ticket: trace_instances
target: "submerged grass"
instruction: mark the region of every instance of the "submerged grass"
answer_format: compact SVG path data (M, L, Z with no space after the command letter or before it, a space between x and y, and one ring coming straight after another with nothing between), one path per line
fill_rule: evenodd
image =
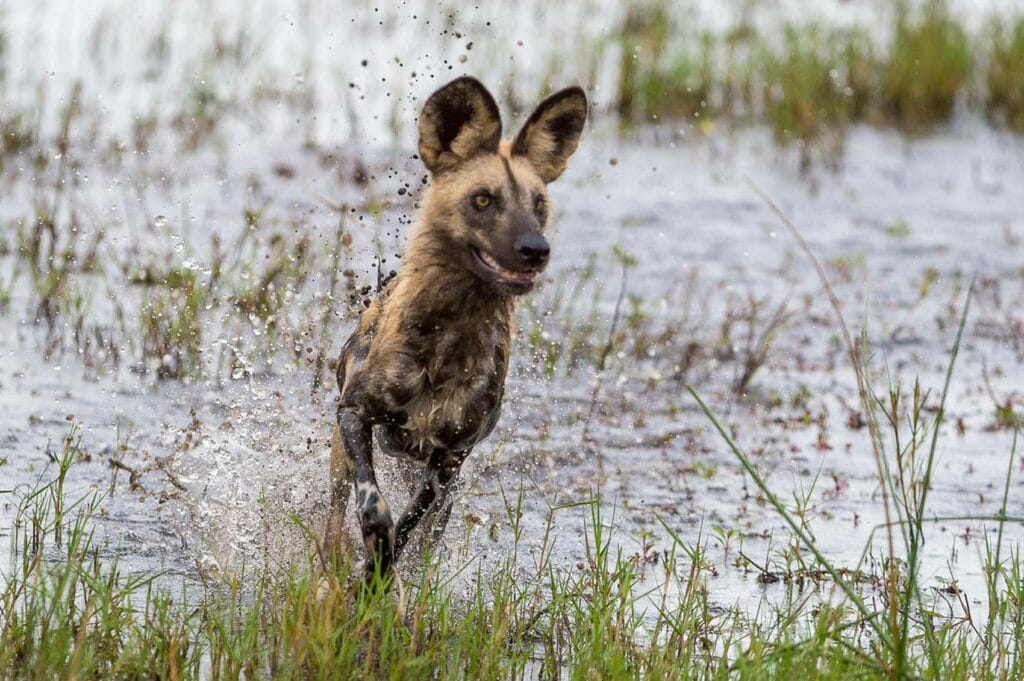
M763 599L756 609L720 608L708 601L707 581L715 571L702 540L690 545L668 530L671 541L655 562L619 551L599 497L550 507L544 544L531 552L520 546L523 493L507 503L512 548L497 564L468 563L462 572L477 574L467 588L428 557L405 589L373 594L358 587L347 562L326 569L314 541L303 566L287 573L252 571L197 586L176 586L169 576L125 574L97 521L101 497L72 497L67 482L78 453L77 430L66 439L52 482L8 493L16 513L12 561L0 584L0 676L219 678L258 677L289 678L896 678L973 675L980 679L1012 679L1021 672L1021 571L1019 547L1006 547L1001 533L985 547L988 616L982 621L939 616L917 567L928 524L927 496L943 410L929 418L927 392L915 388L909 403L898 386L881 393L864 384L872 444L884 457L879 474L893 518L881 530L893 533L893 549L884 549L880 576L861 565L838 566L816 548L806 515L783 504L740 448L733 449L762 495L788 524L790 536L781 538L789 572L817 587L795 599ZM524 331L552 371L572 371L576 361L608 370L621 354L647 358L656 351L678 367L685 352L735 363L737 393L747 390L790 312L786 305L752 296L731 298L719 320L692 309L702 297L693 278L669 327L654 326L644 302L627 294L632 256L617 248L615 256L622 268L619 312L609 326L595 314L581 317L563 301L585 299L598 266L588 263L576 278L555 284L553 298L523 312L534 316ZM183 306L158 317L173 324L159 333L187 353L192 309L197 315L212 292L227 292L229 304L270 329L277 313L262 317L261 310L284 305L287 288L300 278L305 251L286 247L272 236L249 256L215 258L227 272L247 270L246 282L268 280L265 286L225 288L188 270L139 277L137 284L169 297L165 304ZM552 560L553 526L574 508L587 510L579 566L557 565ZM1014 447L999 515L967 519L1004 524L1021 520L1007 515ZM333 306L327 297L314 316L325 326ZM865 351L847 339L852 361L861 368ZM707 343L703 350L664 341L675 337ZM341 255L333 263L332 296ZM344 219L334 234L344 240Z
M721 609L708 600L707 581L715 573L706 542L686 543L664 522L668 542L656 561L622 552L614 538L615 516L597 495L570 503L547 501L546 528L539 546L522 544L525 489L505 498L508 550L496 563L467 562L455 576L426 555L412 579L391 590L366 590L351 563L326 561L311 530L306 563L286 572L244 571L177 587L169 574L132 575L121 568L113 540L104 536L98 520L105 499L94 492L76 498L72 492L81 431L73 426L49 473L37 485L4 491L15 510L11 560L0 581L0 675L9 678L157 677L162 678L822 678L1019 678L1022 671L1022 574L1019 547L1005 547L1002 526L1022 519L1007 515L1011 475L1016 459L1016 434L999 514L982 520L998 523L1001 532L985 544L988 614L983 622L939 615L918 575L916 552L925 540L927 487L942 411L935 412L933 426L913 437L925 447L920 461L898 444L887 484L904 511L896 522L908 544L887 560L899 570L899 580L866 579L860 566L838 566L819 549L805 518L793 514L697 393L691 391L759 491L789 528L794 554L816 587L794 598L764 598L757 607ZM570 512L582 524L581 549L585 559L573 567L552 560L556 529ZM923 415L920 398L904 421L890 424L893 443ZM888 618L890 604L899 616Z
M930 522L927 505L948 386L968 311L964 304L939 407L932 412L927 392L916 385L909 400L897 385L880 394L866 383L861 387L890 520L877 529L891 534L878 564L838 565L818 548L807 514L786 505L696 391L690 390L766 502L786 524L782 570L814 588L781 599L767 595L755 606L722 608L709 601L707 583L716 572L703 539L687 544L664 522L668 543L656 556L624 553L614 538L615 518L597 495L570 503L550 501L541 546L522 545L525 490L505 500L509 549L498 561L466 563L455 576L427 555L411 580L389 591L365 589L347 558L334 565L325 560L312 531L304 563L284 573L260 569L177 585L168 574L127 574L117 561L118 547L103 535L98 518L104 499L93 493L76 498L69 492L80 445L77 427L66 438L49 482L4 492L15 510L11 560L0 581L0 677L320 678L822 678L936 678L1015 679L1022 673L1024 630L1020 547L1004 545L1003 526L1023 519L1007 515L1016 451L1015 432L999 514L957 519L998 524L999 532L984 544L987 617L940 616L936 597L920 578L920 554ZM732 351L748 355L740 379L747 385L788 311L753 298L731 310L717 332ZM554 562L553 541L565 542L565 515L583 512L580 553L586 558L573 567ZM615 322L609 330L596 325L579 344L599 367L622 342ZM646 317L626 295L631 258L622 251L621 324L642 337ZM543 324L573 325L572 313L540 313L532 338L543 334ZM852 362L863 379L865 350L846 337ZM172 290L190 290L196 282L176 274ZM774 572L757 568L768 585ZM586 284L583 276L574 284L577 295ZM875 557L869 542L864 559Z
M1022 130L1020 69L1024 55L1024 17L1004 16L993 18L985 31L971 34L943 0L897 3L879 14L879 25L841 28L812 22L790 23L778 37L759 34L747 24L721 35L689 27L669 3L643 1L632 4L623 21L616 112L624 123L695 118L766 122L780 144L799 143L804 169L815 155L832 162L841 157L846 129L852 123L865 122L914 134L928 131L952 119L960 101L967 107L976 101L978 91L992 120L1014 130ZM713 129L710 119L697 124L701 131Z

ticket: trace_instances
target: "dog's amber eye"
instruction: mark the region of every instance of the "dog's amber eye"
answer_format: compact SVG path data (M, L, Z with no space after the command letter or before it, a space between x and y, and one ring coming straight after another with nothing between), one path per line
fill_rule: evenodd
M487 208L491 204L492 200L491 196L486 193L482 193L474 195L473 199L473 203L475 207L481 210Z
M534 200L534 207L535 213L540 214L544 213L545 207L545 202L543 196L537 196Z

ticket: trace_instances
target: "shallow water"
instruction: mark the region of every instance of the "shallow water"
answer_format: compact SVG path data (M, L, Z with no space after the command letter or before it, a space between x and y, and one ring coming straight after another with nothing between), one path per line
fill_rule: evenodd
M997 395L1007 395L1019 386L1021 361L1004 338L991 336L1003 316L1019 314L1022 279L1016 247L1006 244L1004 229L1019 230L1024 170L1012 161L1018 141L977 128L904 146L875 131L857 131L844 169L812 193L753 132L728 141L694 140L669 148L593 139L553 196L559 212L553 270L571 269L592 252L614 243L640 244L628 285L669 320L690 267L720 296L749 290L790 299L796 310L747 399L737 404L725 392L735 370L728 365L696 384L726 418L783 499L802 489L810 501L811 527L826 554L844 566L856 566L880 514L878 484L866 429L849 430L846 417L857 402L852 370L832 339L837 330L818 281L788 237L743 181L749 176L769 193L798 221L820 259L857 256L855 272L837 286L856 334L865 309L879 388L884 388L883 360L905 382L916 377L937 392L955 329L938 325L962 299L965 280L973 276L1000 282L1000 305L983 289L975 301L950 395L947 424L963 420L963 436L944 427L929 514L996 513L1010 449L1010 433L988 430L995 408L983 390L983 367ZM289 512L316 528L327 500L327 394L310 395L310 370L292 365L224 385L159 383L135 375L89 376L73 356L46 361L39 355L39 333L22 313L29 303L15 297L0 346L7 485L34 480L73 419L84 424L83 446L94 457L74 470L80 488L107 486L114 456L139 469L170 455L174 484L161 467L144 474L142 495L125 490L124 471L108 506L112 543L129 569L144 571L158 566L188 575L268 561L287 565L304 541ZM549 502L568 503L600 493L624 551L640 552L640 533L650 533L650 552L670 547L663 521L686 542L708 541L721 565L709 585L714 600L729 605L766 590L748 571L728 567L739 552L771 565L786 532L775 513L751 495L751 484L678 381L652 378L652 363L615 357L602 377L596 413L583 443L583 425L596 379L589 368L546 381L530 370L530 358L518 358L499 432L475 452L447 537L454 562L503 554L510 536L500 491L526 494L525 546L539 543ZM956 579L972 598L983 594L978 523L943 523L932 532L925 557L925 575ZM556 564L570 566L584 558L584 508L557 512ZM920 298L918 284L926 267L940 272L928 296ZM609 324L615 286L607 286L601 323ZM1021 483L1013 481L1009 513L1020 513ZM907 222L909 233L893 236L884 226L897 218ZM787 404L801 385L810 397L804 405ZM759 406L772 392L782 396L782 407ZM598 271L617 285L617 270L609 263ZM338 322L333 347L343 340L346 324ZM960 164L938 163L952 152L964 159ZM1022 527L1010 525L1007 538L1018 541ZM117 428L130 447L117 453Z
M920 378L936 405L967 285L979 281L950 392L928 515L997 513L1011 448L1011 432L994 428L995 400L1020 399L1024 297L1024 140L964 121L918 141L867 128L852 129L839 171L800 176L796 153L777 150L763 131L698 133L690 126L646 130L622 140L597 124L552 193L556 211L550 277L535 299L542 310L564 275L570 282L596 253L596 274L583 293L602 330L611 325L622 274L611 248L618 245L636 258L626 282L654 327L670 324L692 306L695 323L680 330L710 339L733 301L753 295L790 310L764 366L740 401L730 395L738 364L717 356L683 379L671 376L679 344L653 344L644 358L615 354L599 375L586 363L545 378L523 332L501 424L472 456L445 541L447 565L453 572L466 561L490 562L509 553L511 536L502 495L524 494L523 571L542 541L548 507L602 496L604 516L624 552L649 559L672 545L663 522L686 543L708 543L716 575L707 582L713 601L725 607L785 596L786 584L762 585L755 569L734 567L740 552L780 575L787 534L684 388L690 380L726 421L781 499L807 498L806 521L827 556L848 568L883 552L882 534L867 542L882 518L877 475L866 428L850 428L850 414L859 411L855 382L821 283L791 236L753 192L755 182L793 219L829 271L853 334L870 339L873 386ZM262 328L212 320L202 347L207 369L226 353L242 358L243 368L194 381L157 381L154 367L92 365L76 355L73 343L50 355L28 282L20 277L0 327L0 436L8 463L0 469L0 488L24 487L53 473L49 458L74 421L82 424L83 461L74 468L72 493L112 489L103 518L108 550L131 572L168 571L187 580L256 565L283 566L304 555L307 538L299 522L318 530L326 508L330 381L315 392L309 363L260 353L252 342ZM381 94L352 103L320 59L300 84L315 81L318 98L300 126L282 111L257 124L242 115L224 116L217 133L193 152L182 151L172 133L156 133L150 152L115 160L104 148L82 148L70 207L88 215L84 231L103 226L118 254L179 265L209 277L212 234L230 245L244 240L243 210L261 206L270 225L310 237L315 248L330 248L338 215L324 203L381 204L383 217L352 226L351 262L360 284L372 282L378 251L394 267L414 198L396 192L422 175L403 131L383 133ZM928 585L956 579L978 614L984 592L980 535L996 528L968 521L931 525L923 561ZM131 315L138 295L121 272L76 280L92 296L90 318L103 326L119 301ZM2 230L30 214L43 185L26 165L3 170ZM586 507L556 511L554 563L567 570L586 559ZM123 131L132 109L118 110L113 79L146 79L109 69L116 52L83 65L103 74L97 90L111 93L110 116L97 118L100 129ZM156 5L122 16L111 3L107 21L81 15L71 31L82 42L94 31L151 25ZM156 107L179 86L188 59L172 59L175 67L132 92L136 105ZM287 67L294 41L265 28L269 46L237 73ZM290 301L296 319L323 299L327 272L314 272ZM47 37L34 45L59 84L74 80L68 57ZM186 7L167 21L173 44L198 20ZM1008 513L1024 514L1020 464L1014 462ZM331 322L328 346L336 353L353 321L341 313ZM260 4L246 17L252 27L287 19ZM15 506L9 494L0 507L0 537L8 539ZM29 60L28 33L15 31L10 54ZM308 124L313 138L336 142L302 148L294 134ZM385 46L356 42L349 51L384 59ZM424 79L400 96L412 104L436 82ZM7 26L40 20L27 9L11 9ZM352 181L361 161L373 179L365 186ZM349 101L350 119L329 111L334 101ZM114 458L140 475L133 491L127 470L110 467ZM16 256L0 254L0 271L15 271ZM1009 524L1006 539L1020 541L1024 526ZM564 321L550 318L544 328L557 337ZM397 117L411 122L413 104L397 108ZM299 27L325 10L314 2ZM403 43L426 60L427 46ZM533 52L525 72L545 61Z

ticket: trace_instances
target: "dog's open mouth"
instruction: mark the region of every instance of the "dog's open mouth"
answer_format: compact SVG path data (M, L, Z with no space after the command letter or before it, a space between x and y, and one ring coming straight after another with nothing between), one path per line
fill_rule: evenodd
M498 264L491 256L475 247L471 247L473 254L483 267L491 272L499 282L519 287L532 285L535 281L540 270L535 270L515 271L507 269Z

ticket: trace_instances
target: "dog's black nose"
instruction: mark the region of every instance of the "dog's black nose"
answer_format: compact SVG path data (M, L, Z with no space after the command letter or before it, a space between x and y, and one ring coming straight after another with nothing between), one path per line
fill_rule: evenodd
M550 247L548 242L540 232L528 232L517 239L515 243L515 247L517 251L522 257L525 263L530 266L540 266L546 263L550 252Z

